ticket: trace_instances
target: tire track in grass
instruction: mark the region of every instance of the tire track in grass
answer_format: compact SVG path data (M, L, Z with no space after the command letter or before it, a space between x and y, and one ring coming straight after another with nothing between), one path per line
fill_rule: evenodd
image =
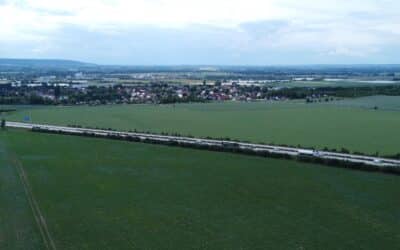
M16 169L19 176L30 206L42 238L46 247L46 249L53 250L57 249L54 242L47 225L45 218L42 213L39 206L37 201L34 196L25 171L22 164L18 159L15 154L10 154L12 164Z

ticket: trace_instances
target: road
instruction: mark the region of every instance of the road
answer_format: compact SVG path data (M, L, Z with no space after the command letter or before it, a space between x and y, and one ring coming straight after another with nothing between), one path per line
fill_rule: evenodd
M26 129L31 130L34 128L39 128L51 132L61 131L73 134L88 134L88 133L103 137L107 137L113 135L121 137L134 137L139 138L142 140L149 139L162 142L174 142L198 145L208 146L225 147L230 145L242 149L250 150L256 152L266 152L276 154L294 156L306 156L323 159L338 160L344 162L359 163L372 166L383 167L400 167L400 160L350 154L337 153L324 151L318 151L307 149L269 145L248 143L220 140L215 140L199 138L169 136L154 134L139 133L116 131L112 131L96 129L78 128L41 124L32 124L16 122L10 122L6 121L6 126L12 128Z

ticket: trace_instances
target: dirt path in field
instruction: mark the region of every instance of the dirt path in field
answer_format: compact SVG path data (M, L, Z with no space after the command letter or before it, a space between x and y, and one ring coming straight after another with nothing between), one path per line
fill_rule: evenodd
M26 195L33 214L37 225L39 229L42 238L46 247L46 249L53 250L57 249L49 231L45 218L42 213L40 209L37 201L34 196L25 171L22 164L18 159L15 154L10 154L11 162L16 169L19 176Z

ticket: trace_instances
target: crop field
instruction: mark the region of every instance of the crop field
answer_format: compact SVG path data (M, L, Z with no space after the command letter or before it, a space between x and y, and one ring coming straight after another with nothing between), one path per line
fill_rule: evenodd
M387 97L375 97L375 99L355 100L347 100L342 103L320 104L306 104L302 102L272 103L240 103L236 102L200 104L160 105L123 105L90 107L86 106L38 108L26 110L22 109L10 115L8 119L21 122L25 116L29 115L34 123L45 123L61 125L79 125L103 128L112 128L122 130L131 130L146 131L158 133L164 132L203 137L211 136L216 138L227 137L232 139L297 146L336 149L346 148L352 151L374 154L377 152L381 155L390 155L400 153L400 134L398 130L400 126L400 113L392 108L385 109L383 103L390 106L396 105L397 100ZM359 106L372 106L376 101L381 108L376 110ZM368 104L356 104L367 102Z
M361 108L366 109L373 109L376 107L381 110L396 111L400 111L400 97L398 96L368 96L370 97L366 97L351 99L346 99L329 103L335 105L345 107Z
M17 249L40 249L42 245L40 238L29 204L18 174L12 163L16 156L6 148L4 135L0 132L0 249L12 250Z
M26 173L34 195L45 219L52 239L58 249L319 249L394 249L400 245L400 178L396 176L325 167L288 161L212 152L80 137L40 134L11 130L0 133L2 145L1 160L0 249L44 249L40 244L40 235L35 231L33 218L28 216L28 206L23 198L12 167L14 161L4 164L11 157L20 163Z

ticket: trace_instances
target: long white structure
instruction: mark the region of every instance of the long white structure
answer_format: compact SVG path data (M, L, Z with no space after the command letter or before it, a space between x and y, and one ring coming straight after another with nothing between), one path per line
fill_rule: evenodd
M37 129L52 132L62 132L74 134L93 134L99 136L105 137L114 135L120 137L135 137L142 140L149 139L154 141L167 142L173 142L191 144L203 146L215 146L220 147L233 146L241 149L250 150L256 152L265 152L284 155L295 156L306 156L323 159L336 160L344 162L359 163L372 166L381 167L400 167L400 160L389 159L385 158L348 154L330 152L296 148L259 144L230 141L220 140L185 137L168 136L155 134L139 133L94 129L70 127L40 124L35 124L15 122L10 122L6 121L6 126L11 128L30 129L28 130Z

